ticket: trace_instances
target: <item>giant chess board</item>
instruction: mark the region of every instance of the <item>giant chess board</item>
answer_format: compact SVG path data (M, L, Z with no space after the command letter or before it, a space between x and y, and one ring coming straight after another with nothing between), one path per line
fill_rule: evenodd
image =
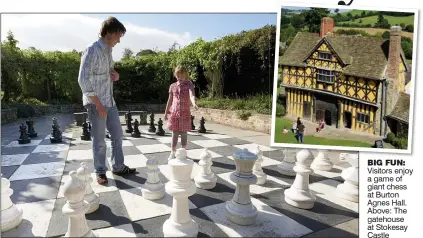
M229 222L225 216L225 203L233 198L236 186L230 179L230 175L236 168L232 157L233 153L245 148L252 150L257 149L257 144L214 131L203 134L193 131L188 134L187 156L195 162L191 178L201 169L198 163L201 154L206 147L211 154L213 163L211 169L217 175L217 183L215 189L207 190L197 188L196 193L189 198L190 215L199 225L199 237L303 237L358 218L358 204L341 198L336 193L336 186L344 182L340 175L344 168L349 167L348 163L340 163L338 158L334 158L334 168L330 171L315 171L310 176L310 188L316 195L317 199L313 208L309 210L293 207L284 201L284 191L292 185L294 178L280 174L276 166L283 161L283 152L279 149L258 145L263 152L262 169L268 175L265 185L250 185L252 202L258 210L257 222L249 226L242 226ZM2 237L29 237L33 236L48 237L62 236L67 232L68 218L61 212L66 200L63 194L63 184L70 179L69 172L77 169L83 161L93 170L91 142L80 140L82 129L77 127L63 131L63 143L50 144L48 132L39 134L38 138L33 138L29 144L19 144L16 140L2 140L2 175L9 179L14 192L10 199L23 210L23 221L18 227L3 233ZM137 169L137 174L123 177L106 172L109 179L108 186L97 185L94 173L92 187L100 198L100 205L98 210L91 214L86 215L89 227L99 236L132 237L138 236L155 237L163 236L162 227L165 220L169 218L172 208L172 197L167 194L160 200L147 200L142 197L141 187L146 181L146 161L154 157L159 163L161 182L165 183L169 181L169 167L167 159L170 153L171 136L168 132L165 136L158 136L153 133L148 133L148 126L140 126L141 138L133 138L126 132L123 144L126 165ZM106 138L108 163L110 169L110 140ZM359 237L345 231L345 237Z

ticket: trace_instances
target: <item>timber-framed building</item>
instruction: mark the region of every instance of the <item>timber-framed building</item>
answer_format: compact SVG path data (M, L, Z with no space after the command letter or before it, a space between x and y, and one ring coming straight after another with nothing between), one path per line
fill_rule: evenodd
M395 107L398 100L404 94L406 79L406 75L410 70L401 46L401 29L398 25L391 27L390 38L386 39L375 37L370 37L333 34L334 22L332 18L326 17L322 19L320 33L298 32L283 56L279 60L281 86L285 88L286 102L286 111L288 115L299 117L315 122L324 120L328 126L333 126L339 128L346 128L356 131L384 136L390 129L385 119L389 116Z

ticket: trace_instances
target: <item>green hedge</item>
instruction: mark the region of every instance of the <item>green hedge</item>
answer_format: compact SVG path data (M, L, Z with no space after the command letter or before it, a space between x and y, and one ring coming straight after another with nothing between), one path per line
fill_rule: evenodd
M208 42L199 39L191 44L179 50L173 50L135 57L116 62L115 67L120 74L121 80L115 86L115 98L118 103L136 102L151 103L163 103L167 102L169 85L173 82L172 69L178 64L183 64L188 68L189 73L196 85L197 96L217 98L233 97L241 98L257 94L268 94L272 92L276 26L266 26L259 29L233 34L214 41ZM6 40L2 42L2 59L1 63L2 83L2 89L4 93L4 102L8 103L19 98L34 98L43 102L54 103L80 103L82 98L77 80L80 63L81 52L74 51L70 52L44 52L34 49L20 49L16 46L18 42L10 31Z

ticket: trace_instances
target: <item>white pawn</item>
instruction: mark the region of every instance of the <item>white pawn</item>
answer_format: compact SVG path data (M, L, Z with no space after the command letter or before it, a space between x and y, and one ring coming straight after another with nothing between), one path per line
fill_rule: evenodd
M311 166L312 169L317 170L324 171L328 171L332 170L333 166L333 164L327 156L327 151L325 150L318 150L318 154L315 158Z
M341 176L345 181L337 186L337 194L342 198L352 202L358 203L359 201L359 157L357 153L352 154L348 153L340 153L340 161L346 161L352 165L351 167L347 168L342 171Z
M191 175L194 163L194 162L186 157L187 153L185 149L181 148L175 152L176 158L169 161L170 171L170 181L165 186L166 191L169 195L173 196L172 211L169 219L166 220L163 225L163 231L164 237L197 237L198 233L198 225L191 217L189 211L189 202L188 197L194 195L196 191L196 186L191 180Z
M280 163L282 164L277 165L278 171L281 174L287 176L294 177L296 174L293 168L294 168L296 160L296 152L298 152L294 149L289 150L285 149L282 151L284 157L282 162Z
M89 210L90 206L87 201L83 200L86 192L86 186L85 181L79 179L76 171L71 171L69 174L71 178L64 185L64 196L68 202L63 206L62 211L65 215L69 216L69 220L68 227L65 237L98 237L88 226L85 214Z
M9 180L5 178L1 178L1 232L4 232L12 229L18 226L22 221L23 212L22 209L18 207L11 201L10 197L13 193L13 191L10 187L10 182Z
M255 153L257 155L257 159L254 165L253 170L253 174L257 176L257 180L256 184L260 185L265 184L267 177L267 175L263 172L262 165L263 160L262 155L263 157L263 153L260 149L258 145Z
M211 166L213 163L211 154L209 153L207 148L206 147L200 157L199 166L200 164L201 168L200 172L196 175L194 179L195 183L198 188L207 189L212 189L216 186L217 178L213 172L211 170Z
M146 163L147 169L147 179L145 183L141 188L142 194L143 197L148 200L155 200L163 198L165 194L165 188L164 184L160 181L159 174L160 171L158 167L159 163L156 159L148 159Z
M296 207L303 209L310 209L313 207L316 200L316 197L309 188L309 175L313 173L313 171L310 166L314 158L312 153L307 149L303 149L297 153L297 161L294 170L297 174L293 183L291 187L284 192L285 196L285 201L289 204Z
M80 179L86 183L86 191L85 195L84 200L87 201L90 206L89 210L85 214L89 214L97 210L99 207L100 198L99 197L93 190L91 186L91 184L93 181L92 176L91 178L91 173L89 172L87 164L84 162L80 163L81 167L77 170L77 174Z

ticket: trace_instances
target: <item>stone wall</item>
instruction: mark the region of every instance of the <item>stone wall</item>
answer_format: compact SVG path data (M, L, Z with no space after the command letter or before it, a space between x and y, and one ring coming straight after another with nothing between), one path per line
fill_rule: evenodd
M127 110L136 111L147 111L145 112L150 113L152 112L157 114L158 113L164 113L166 108L166 104L149 104L136 103L132 104L126 104L118 105L118 110L121 111L129 111Z
M1 124L3 124L15 121L16 119L17 121L17 109L15 108L11 108L13 109L2 109L1 112Z
M196 127L198 127L199 121L203 116L206 121L206 129L207 127L207 121L211 121L216 123L247 130L256 131L265 133L270 134L271 126L271 115L253 114L246 120L240 119L237 111L231 111L215 109L204 108L200 108L197 110L193 110L191 111L195 119L194 118Z

